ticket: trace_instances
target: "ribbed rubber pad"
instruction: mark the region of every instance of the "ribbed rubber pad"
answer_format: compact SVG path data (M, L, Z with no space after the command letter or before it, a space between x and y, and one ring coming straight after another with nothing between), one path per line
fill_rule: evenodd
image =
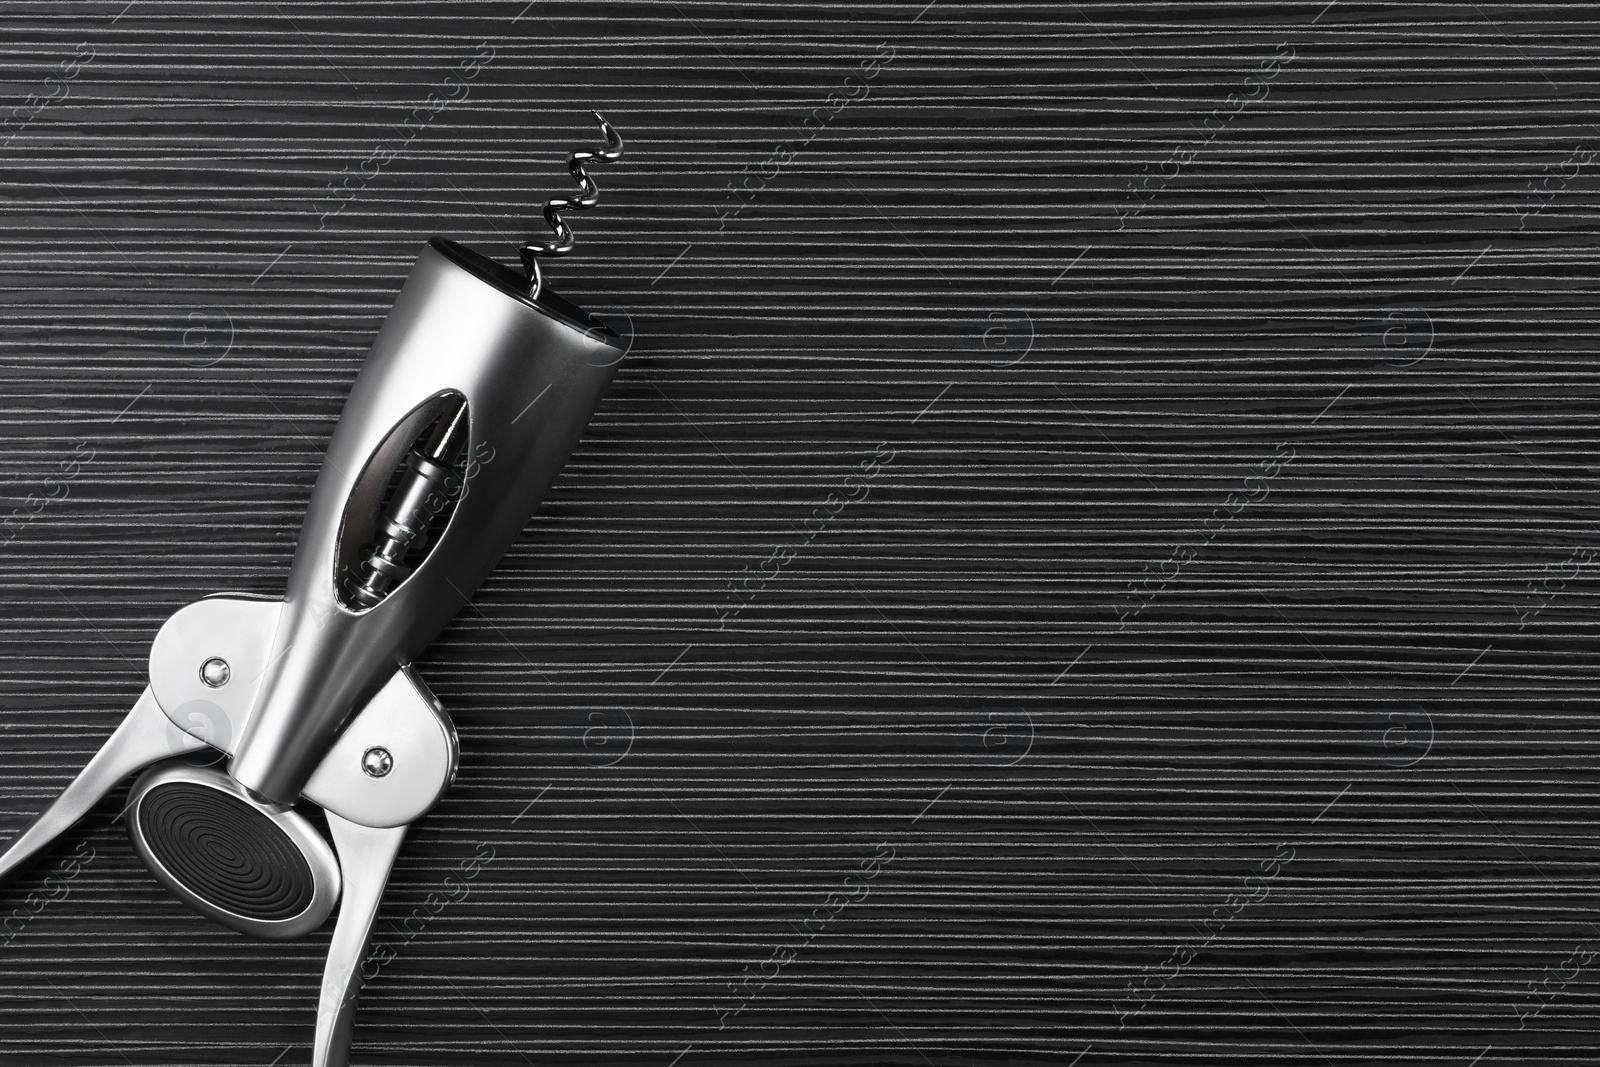
M286 920L303 913L313 900L313 874L294 842L265 815L233 796L206 787L175 781L155 786L143 798L137 808L138 825L150 850L173 877L197 896L233 913L263 921Z

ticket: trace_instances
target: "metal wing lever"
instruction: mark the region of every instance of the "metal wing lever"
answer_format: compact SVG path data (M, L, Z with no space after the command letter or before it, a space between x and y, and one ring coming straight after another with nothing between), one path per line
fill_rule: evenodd
M205 742L176 728L160 707L148 686L117 730L59 797L14 839L0 858L0 882L5 880L83 818L99 800L134 771L166 758L191 753L208 747Z
M408 827L374 828L354 823L328 811L327 820L345 877L343 896L323 975L313 1050L313 1067L346 1067L357 1005L362 983L361 967L386 883Z

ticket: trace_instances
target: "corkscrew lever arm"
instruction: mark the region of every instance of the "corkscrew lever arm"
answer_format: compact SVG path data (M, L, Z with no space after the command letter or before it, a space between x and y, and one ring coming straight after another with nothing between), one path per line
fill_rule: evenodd
M408 827L372 828L345 819L331 812L325 813L345 878L338 917L324 970L313 1051L313 1067L347 1067L356 1008L363 979L361 969L386 882Z
M204 742L175 728L147 687L124 721L61 795L18 835L0 857L0 883L6 879L78 822L94 805L129 774L163 758L186 754L207 747Z

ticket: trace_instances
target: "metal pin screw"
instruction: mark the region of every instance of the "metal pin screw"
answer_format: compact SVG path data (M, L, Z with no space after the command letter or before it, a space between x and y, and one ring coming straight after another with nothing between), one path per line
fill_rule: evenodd
M372 747L365 752L362 758L362 768L365 774L374 778L381 778L389 774L393 767L393 758L390 752L382 747Z
M218 657L213 657L206 660L200 667L200 678L205 685L211 688L220 688L226 685L231 677L231 669L229 664L224 660Z

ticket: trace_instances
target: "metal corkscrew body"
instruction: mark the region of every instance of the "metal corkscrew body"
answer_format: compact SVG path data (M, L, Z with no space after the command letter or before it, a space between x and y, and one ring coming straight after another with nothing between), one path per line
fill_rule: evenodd
M157 879L194 909L233 929L268 938L295 938L316 929L339 907L318 1005L313 1067L346 1065L363 958L387 879L409 825L428 811L453 781L459 748L451 720L410 664L452 619L519 535L583 432L628 347L615 332L544 286L537 258L570 252L575 239L560 212L593 206L599 194L584 164L621 157L621 137L598 113L607 146L570 156L579 196L551 199L544 211L556 237L520 248L527 276L452 241L436 238L423 249L377 336L341 414L311 496L282 598L219 593L182 608L167 620L151 645L148 686L114 734L58 798L0 854L0 880L15 872L65 832L124 777L144 769L129 793L127 824L135 849ZM323 809L332 843L295 809L305 801ZM227 758L225 769L179 758L206 750Z

